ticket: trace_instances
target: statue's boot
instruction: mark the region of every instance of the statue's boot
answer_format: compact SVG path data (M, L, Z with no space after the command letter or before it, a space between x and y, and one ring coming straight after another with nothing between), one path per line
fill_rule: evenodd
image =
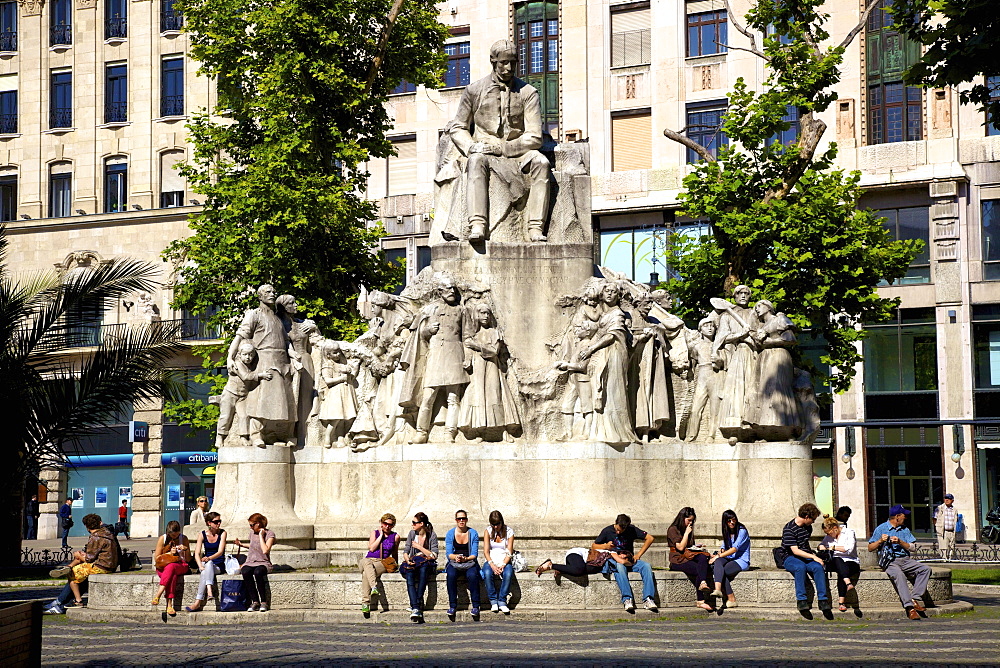
M540 221L529 221L527 229L528 231L528 237L530 242L546 242L547 238L543 233L543 223Z
M457 434L457 427L446 427L446 438L449 443L455 443Z
M413 444L422 444L427 443L429 435L427 431L417 430L415 435L413 439Z
M474 242L483 241L485 238L485 221L479 218L470 219L471 227L469 237L469 242Z

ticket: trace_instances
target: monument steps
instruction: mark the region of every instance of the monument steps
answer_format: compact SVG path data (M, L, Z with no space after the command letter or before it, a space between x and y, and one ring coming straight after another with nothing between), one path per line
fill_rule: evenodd
M408 621L406 583L399 574L384 574L377 610L366 620L360 612L361 576L357 571L340 573L312 572L277 572L270 575L273 610L268 613L183 613L183 606L192 604L199 580L193 573L184 578L176 600L178 615L168 621L189 624L232 623L257 623L301 620L330 622ZM695 589L683 573L655 569L658 614L640 608L634 615L624 612L615 580L602 574L583 577L564 576L558 584L551 571L539 577L532 572L516 573L509 600L512 616L494 615L486 604L482 620L497 618L542 621L645 619L710 614L695 607ZM91 575L87 608L68 610L75 619L95 621L141 620L163 615L165 598L158 609L149 604L159 578L151 573ZM793 577L786 571L760 569L743 572L732 583L739 607L721 612L723 616L784 619L797 617ZM837 618L857 619L855 606L862 618L903 618L903 612L890 579L879 570L865 570L860 573L855 590L848 596L848 613L833 612ZM934 567L929 585L928 615L972 610L972 605L952 599L951 570ZM429 621L446 621L447 597L445 575L439 573L428 583L425 618ZM459 619L467 619L470 602L462 581L459 588ZM635 601L641 603L642 580L635 573L629 575ZM487 601L485 586L481 586L481 601ZM822 617L813 600L813 615ZM829 585L835 594L835 581L831 575ZM225 574L220 580L239 579ZM815 598L810 585L810 599Z

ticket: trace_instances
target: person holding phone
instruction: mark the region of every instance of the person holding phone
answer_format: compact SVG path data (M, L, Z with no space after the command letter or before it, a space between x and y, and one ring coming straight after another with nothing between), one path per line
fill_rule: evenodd
M684 507L679 511L667 532L667 541L669 548L669 570L683 572L691 578L696 589L697 607L706 610L714 610L713 606L708 602L711 589L709 582L709 556L702 546L696 543L694 530L696 518L695 510L691 507Z
M480 612L480 569L477 561L479 545L479 534L475 529L468 526L469 520L467 512L461 509L455 512L456 527L449 530L446 535L445 546L448 563L445 570L449 604L447 613L450 617L456 615L459 576L464 574L469 592L472 616L477 617Z
M276 541L276 534L267 528L268 519L260 513L254 513L247 519L251 532L248 546L237 537L234 542L239 547L248 547L248 554L241 571L247 593L251 600L250 612L268 612L271 599L271 593L267 574L273 569L269 554Z
M728 598L726 608L738 607L732 587L731 582L740 572L750 569L750 537L747 529L739 520L735 511L728 509L722 513L721 527L723 539L722 549L713 554L708 563L712 567L714 576L714 589L710 595L714 598L720 598L725 594Z
M628 572L637 572L641 575L643 583L643 606L655 613L658 609L655 602L655 581L650 565L640 559L654 541L653 536L633 525L629 516L625 514L619 514L614 523L603 529L590 548L594 550L607 550L611 553L604 566L604 573L614 573L615 579L620 591L622 603L627 612L635 612L631 586L628 579ZM637 538L644 541L638 553L634 553L634 542Z

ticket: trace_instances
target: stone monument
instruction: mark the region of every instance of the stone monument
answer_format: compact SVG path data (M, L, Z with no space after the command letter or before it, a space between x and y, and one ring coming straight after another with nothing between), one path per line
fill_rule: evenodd
M362 291L357 306L370 325L356 341L328 341L311 325L295 319L294 298L277 300L270 285L258 289L261 306L248 312L229 349L230 415L244 414L249 426L222 431L214 509L235 523L254 511L267 514L283 548L356 551L378 516L391 511L402 521L418 510L443 520L462 507L481 524L492 509L500 509L517 530L522 548L585 545L621 511L659 535L681 506L694 506L703 518L717 517L733 507L756 538L775 538L800 504L813 499L811 443L818 426L809 375L793 367L790 350L796 343L793 322L766 300L752 304L750 289L740 285L731 301L716 299L695 331L670 312L669 295L594 265L587 143L554 144L542 131L536 90L514 77L515 45L501 40L490 49L493 74L469 86L438 147L431 264L399 295Z

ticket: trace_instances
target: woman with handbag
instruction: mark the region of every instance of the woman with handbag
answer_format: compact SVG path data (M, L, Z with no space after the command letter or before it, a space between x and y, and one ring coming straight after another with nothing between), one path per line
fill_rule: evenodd
M151 602L153 606L158 606L162 595L166 592L167 604L166 613L171 616L177 615L174 606L175 590L178 578L189 572L190 547L188 538L181 533L181 527L178 521L169 521L166 527L166 533L158 538L154 556L154 562L156 571L159 576L159 587Z
M696 589L697 607L710 611L714 609L706 600L711 589L709 585L709 554L695 543L694 528L696 513L692 507L684 507L679 511L667 532L667 540L669 547L669 570L684 572L692 579Z
M470 597L471 608L470 613L474 618L480 614L480 572L478 562L479 535L476 530L468 526L468 513L464 510L458 510L455 515L456 527L450 529L446 535L446 554L448 561L445 571L449 603L447 614L451 617L456 614L458 589L458 577L464 573Z
M827 572L836 572L839 603L839 611L847 612L846 597L848 591L855 589L854 580L860 573L860 563L857 551L856 536L853 530L840 523L836 517L831 518L828 514L824 519L822 526L825 535L818 547L818 551L827 550L830 558L825 560Z
M728 509L722 513L721 527L723 539L722 549L712 555L708 563L713 568L714 582L714 589L710 596L714 598L721 598L724 593L727 597L726 608L736 608L737 604L731 582L739 573L750 568L750 539L748 531L733 510Z
M259 513L254 513L247 519L251 530L249 541L247 558L241 570L247 593L251 601L250 612L268 612L271 599L271 592L267 575L273 568L270 558L270 552L276 540L275 533L267 528L267 518ZM243 544L238 537L234 542L240 548Z
M514 532L512 528L506 525L502 513L498 510L493 510L489 517L490 526L486 531L488 542L486 554L486 563L482 568L482 576L486 583L487 592L490 600L492 612L510 613L507 603L507 598L514 575L514 569L511 563L514 551ZM495 580L498 576L501 580L500 588L497 592Z
M368 540L368 551L358 564L362 574L362 598L361 609L363 614L369 614L371 597L379 595L378 584L378 578L388 572L396 572L398 568L398 548L401 536L392 530L396 524L396 517L390 513L385 513L380 520L380 529L373 530Z
M195 561L200 571L199 586L194 605L185 607L186 612L196 612L204 608L206 600L214 598L213 591L216 576L220 573L225 572L225 552L227 533L221 529L221 516L216 512L209 512L205 514L207 529L200 532L195 549Z
M418 511L411 522L413 527L408 534L404 547L404 558L399 570L406 580L412 621L419 622L423 619L423 601L428 579L435 572L438 549L438 538L426 514Z

